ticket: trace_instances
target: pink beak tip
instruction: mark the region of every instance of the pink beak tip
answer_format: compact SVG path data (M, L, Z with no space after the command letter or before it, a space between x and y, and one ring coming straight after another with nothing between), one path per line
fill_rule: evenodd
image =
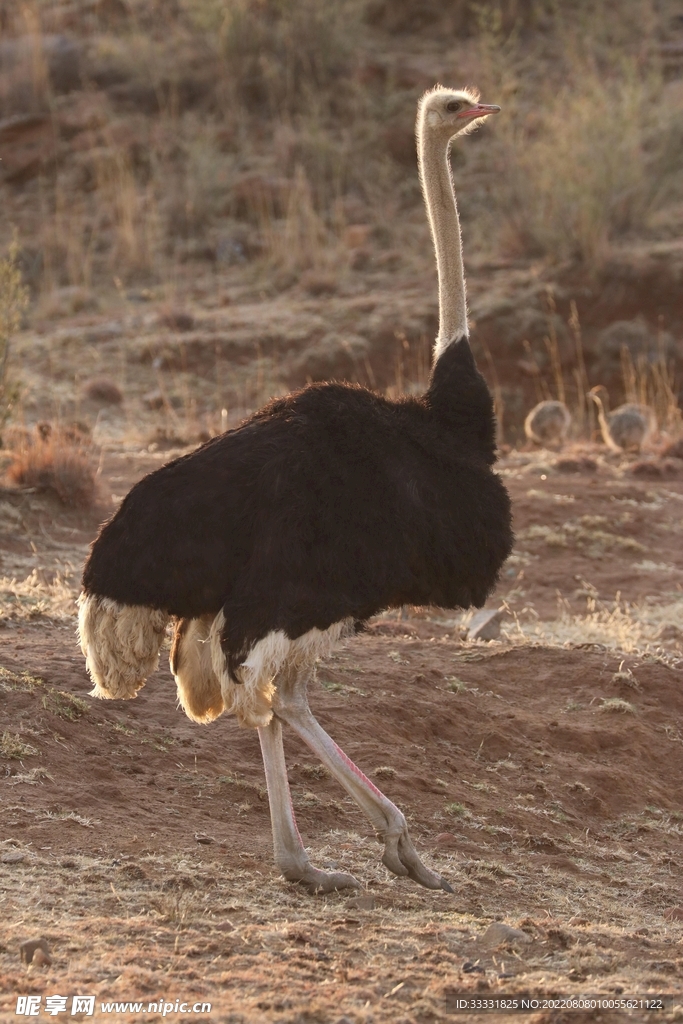
M462 112L458 117L465 118L474 118L481 117L500 112L501 108L497 105L481 104L477 104L470 108Z

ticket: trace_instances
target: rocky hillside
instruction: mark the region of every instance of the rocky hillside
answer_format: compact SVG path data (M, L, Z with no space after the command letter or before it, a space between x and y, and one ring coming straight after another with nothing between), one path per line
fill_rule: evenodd
M345 0L246 0L70 0L0 5L0 183L6 244L17 229L22 271L33 296L22 346L28 415L52 391L56 351L65 387L60 401L76 404L86 367L129 381L138 365L152 367L148 391L163 368L199 375L196 400L207 414L226 405L247 407L267 393L331 374L398 391L424 382L436 318L435 274L416 173L413 125L416 98L434 82L474 82L504 108L502 116L454 151L453 164L463 218L474 340L480 362L494 388L505 437L515 441L526 408L540 397L564 394L587 430L586 385L607 384L614 404L626 395L655 402L664 428L673 429L682 358L683 178L683 7L678 0L628 0L613 18L610 4L501 2L483 5ZM109 345L93 353L91 335L105 331ZM216 380L224 380L224 398L215 394Z

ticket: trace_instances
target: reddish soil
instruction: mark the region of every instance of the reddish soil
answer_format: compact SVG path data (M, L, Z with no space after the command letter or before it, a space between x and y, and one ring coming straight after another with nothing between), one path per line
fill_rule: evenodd
M530 642L508 633L492 643L462 641L460 624L444 615L406 610L403 617L383 618L321 665L311 696L313 709L340 745L406 813L418 850L454 885L455 896L425 890L386 873L370 825L298 739L285 736L296 815L314 863L354 871L372 900L370 910L355 905L353 892L316 898L278 878L272 863L269 817L257 736L226 718L201 728L177 711L172 677L165 664L131 703L92 700L72 621L6 619L0 637L0 731L17 737L35 751L0 758L0 870L5 931L0 941L0 1020L13 1020L17 995L94 993L98 1000L202 999L212 1003L211 1014L169 1019L300 1022L438 1021L451 1019L453 995L599 995L612 999L650 992L679 992L683 959L683 889L680 884L683 774L683 677L680 635L672 628L652 650L624 652L614 643ZM503 465L515 503L518 554L499 590L521 621L554 618L559 590L572 613L585 612L587 599L608 606L618 588L627 601L675 601L682 582L680 477L635 477L626 463L570 474L557 471L555 455L512 455ZM94 522L37 498L25 513L26 537L44 537L36 560L47 565L54 554L47 543L59 521L83 554ZM43 935L51 946L52 966L25 968L18 956L19 942ZM151 460L105 463L105 477L120 494ZM489 944L483 933L497 919L524 932ZM161 1020L157 1012L104 1013L97 1020ZM565 1020L554 1012L534 1020Z

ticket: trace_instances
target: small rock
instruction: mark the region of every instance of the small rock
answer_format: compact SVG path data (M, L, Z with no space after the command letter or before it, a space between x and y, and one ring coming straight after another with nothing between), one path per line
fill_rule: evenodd
M489 926L481 939L482 944L488 947L494 947L502 945L529 944L532 940L524 931L512 927L498 921L494 921Z
M215 839L207 834L201 834L197 833L194 838L197 843L203 845L209 845L215 843Z
M456 835L452 833L446 832L440 834L435 837L434 844L437 847L441 848L458 846L459 841Z
M502 609L483 609L475 614L470 622L467 634L467 640L479 639L487 641L497 639L500 634L500 628L501 622L504 612Z
M52 961L50 957L42 948L35 949L32 959L32 964L39 967L51 965Z
M45 956L49 958L49 949L47 941L43 938L28 940L22 943L19 948L22 961L29 965L33 961L36 952L39 948Z
M17 850L13 850L5 853L0 857L0 862L4 864L17 864L23 862L25 859L26 854L24 852Z
M375 907L375 897L371 895L366 894L349 899L346 904L347 908L363 910L373 910Z
M670 908L666 911L664 916L666 921L683 921L683 906L679 906Z

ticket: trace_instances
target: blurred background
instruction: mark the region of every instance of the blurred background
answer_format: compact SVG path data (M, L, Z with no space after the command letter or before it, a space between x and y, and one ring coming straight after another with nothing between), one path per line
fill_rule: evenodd
M655 410L662 435L676 437L683 344L683 5L680 0L154 0L3 0L0 4L0 171L4 438L12 444L11 425L74 424L103 442L168 448L197 443L238 420L272 396L309 381L334 377L363 382L392 396L424 388L437 321L435 267L415 168L414 117L419 94L436 83L475 86L503 112L453 149L452 164L461 211L475 353L495 395L502 444L522 445L524 415L540 399L561 398L572 412L572 438L598 436L588 388L603 384L613 407L625 400L645 402Z

